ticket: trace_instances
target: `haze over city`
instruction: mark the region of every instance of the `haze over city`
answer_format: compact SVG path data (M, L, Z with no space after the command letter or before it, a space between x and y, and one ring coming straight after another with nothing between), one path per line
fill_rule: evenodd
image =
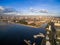
M0 0L0 14L4 14L9 15L13 14L16 15L14 14L19 15L38 15L51 16L60 16L60 8L59 10L60 6L60 0Z

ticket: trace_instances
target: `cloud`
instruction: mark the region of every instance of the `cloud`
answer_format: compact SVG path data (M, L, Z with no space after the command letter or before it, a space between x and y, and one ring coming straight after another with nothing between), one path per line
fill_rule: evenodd
M31 6L29 10L32 12L36 11L35 10L35 8L34 10Z
M4 7L0 6L0 10L4 10Z
M31 7L27 10L24 10L23 12L23 10L19 12L17 11L13 8L8 8L1 6L0 7L0 15L15 15L28 14L38 14L43 13L41 14L46 13L48 13L48 10L44 9L36 9Z
M48 10L44 9L39 10L40 13L48 13Z
M29 11L34 13L35 11L35 13L39 11L40 10L35 9L31 7L30 9L31 10Z
M17 14L17 11L15 9L11 8L5 8L7 7L0 6L0 15L4 15L2 14L8 15Z
M0 13L1 13L6 9L4 7L0 6Z
M20 15L20 13L16 12L7 12L9 13L4 13L2 14L9 15Z
M29 10L31 11L29 12L38 13L48 13L48 10L46 9L35 9L31 7Z
M17 12L15 9L11 8L5 8L4 13L8 13L11 12L9 13L13 12Z

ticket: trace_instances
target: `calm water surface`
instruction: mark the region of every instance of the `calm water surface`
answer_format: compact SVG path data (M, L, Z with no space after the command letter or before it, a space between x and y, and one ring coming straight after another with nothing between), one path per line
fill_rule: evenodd
M33 37L33 35L35 35L41 33L45 34L46 32L44 28L36 28L25 26L18 24L12 24L4 23L0 23L0 45L25 45L24 39L29 40L32 42L36 41L35 40ZM40 44L42 39L43 38L40 38ZM38 41L39 41L39 40L38 39Z

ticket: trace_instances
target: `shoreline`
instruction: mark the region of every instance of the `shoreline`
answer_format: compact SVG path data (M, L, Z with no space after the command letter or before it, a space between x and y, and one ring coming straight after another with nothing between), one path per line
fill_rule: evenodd
M19 23L10 22L7 23L9 24L16 24L26 26L35 28L39 28L39 27L28 25L23 24ZM7 24L6 22L2 22L6 24Z
M13 23L16 24L17 24L25 26L36 28L40 28L39 27L28 25L17 23Z

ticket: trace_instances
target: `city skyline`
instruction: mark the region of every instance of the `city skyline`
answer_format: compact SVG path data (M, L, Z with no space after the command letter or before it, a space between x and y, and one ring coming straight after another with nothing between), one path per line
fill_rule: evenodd
M23 14L24 15L46 15L51 16L49 15L54 16L59 16L60 12L60 8L59 10L60 6L60 0L0 0L0 11L1 13L1 9L5 10L5 8L10 8L11 10L7 12L5 12L5 14L9 14L13 13L14 15L14 13L19 15ZM18 13L16 13L17 10Z

